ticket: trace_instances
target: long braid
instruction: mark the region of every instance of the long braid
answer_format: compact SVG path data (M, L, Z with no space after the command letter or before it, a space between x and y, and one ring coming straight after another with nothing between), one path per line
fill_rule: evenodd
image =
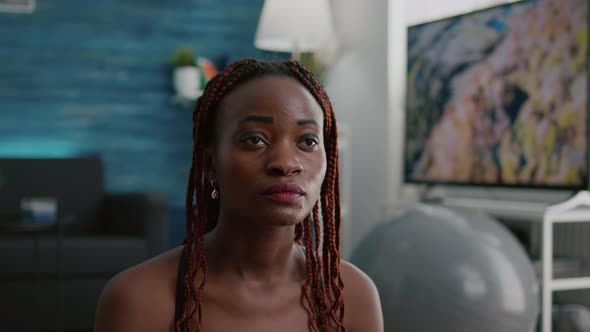
M317 298L318 292L313 289L314 281L314 275L317 274L317 266L316 257L313 252L312 248L312 238L310 232L312 220L311 221L311 216L308 216L303 223L305 245L307 249L305 251L307 271L307 277L303 289L303 293L307 302L308 308L307 308L309 317L308 324L311 332L316 332L316 322L322 317L318 317L318 312L317 308L320 304L317 303ZM314 290L313 295L311 294L311 290Z
M181 321L175 323L179 331L190 330L190 319L196 312L200 312L200 296L194 287L193 281L199 269L203 264L201 245L202 240L201 231L203 227L202 225L207 223L206 204L201 204L203 201L204 187L201 180L203 168L202 161L202 157L198 150L200 138L197 129L202 121L203 113L195 112L193 116L193 126L195 130L193 133L194 142L193 155L191 170L193 170L189 176L189 182L187 196L187 233L185 242L188 249L187 254L189 265L189 269L187 274L184 279L184 288L187 295ZM189 296L194 299L196 306L187 314ZM197 103L197 108L202 102L201 98ZM197 325L200 326L200 316ZM193 195L195 202L193 204ZM198 258L194 257L198 255Z
M314 223L314 239L315 241L313 250L314 258L317 263L315 272L313 288L318 306L318 310L322 313L320 322L323 329L328 323L329 317L324 313L328 307L329 298L328 300L325 295L326 291L324 286L323 277L323 260L321 257L321 250L320 246L321 240L320 238L321 234L321 229L320 224L321 220L319 217L319 203L314 206L313 212L312 211Z
M320 224L321 220L319 217L319 203L314 206L313 212L314 240L315 238L314 248L314 252L316 260L318 263L317 269L318 271L315 276L315 281L316 285L322 285L323 279L322 281L323 261L321 257L321 250L320 246L321 240L320 235L321 237L321 226ZM325 308L325 304L321 305ZM323 294L323 290L322 292L319 294Z
M199 172L195 168L197 164L196 159L198 155L197 150L198 146L197 141L197 134L196 136L199 121L198 120L199 114L195 112L193 114L193 152L186 197L186 220L187 220L185 228L186 233L186 237L184 241L187 247L192 246L192 241L188 240L194 238L195 218L195 204L193 201L195 198L195 191L196 177ZM187 329L184 325L189 325L185 322L190 318L186 311L186 304L180 320L175 322L176 331L183 331ZM185 277L183 281L184 294L193 294L192 289L192 284L191 279ZM193 254L194 251L189 248L188 252L189 262L194 261ZM197 109L201 102L200 97L197 101Z
M208 197L207 193L213 189L206 176L209 166L205 162L203 150L212 138L218 103L235 87L258 77L269 76L285 76L295 78L309 90L324 111L324 124L325 148L327 159L327 168L319 202L314 207L311 215L295 227L294 242L305 245L307 277L302 290L302 298L309 317L309 327L312 332L325 332L335 330L344 331L343 323L344 305L342 298L343 283L340 274L339 234L340 224L340 206L339 201L337 139L335 117L330 101L322 87L309 71L295 61L275 62L262 62L252 59L246 59L235 62L211 80L198 100L193 115L193 155L188 182L186 200L186 244L188 270L182 283L185 291L184 310L179 320L175 322L176 331L200 331L203 314L201 305L203 291L207 278L207 264L204 249L204 235L215 227L219 214L217 203ZM192 330L190 322L196 314L196 326Z

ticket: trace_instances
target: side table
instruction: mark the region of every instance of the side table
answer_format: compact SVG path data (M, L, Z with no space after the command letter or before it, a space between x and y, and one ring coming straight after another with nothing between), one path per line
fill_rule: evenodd
M25 236L31 236L34 240L34 248L33 263L35 267L35 294L39 294L39 282L40 268L41 264L40 259L41 250L40 245L40 235L54 235L56 242L56 270L57 296L57 313L56 317L57 325L57 331L63 331L62 325L63 303L62 286L63 274L61 266L61 259L63 239L63 225L69 223L73 220L73 216L65 216L57 219L55 223L26 223L17 218L7 219L3 219L0 223L0 234L4 235ZM39 302L37 298L36 307L39 307Z

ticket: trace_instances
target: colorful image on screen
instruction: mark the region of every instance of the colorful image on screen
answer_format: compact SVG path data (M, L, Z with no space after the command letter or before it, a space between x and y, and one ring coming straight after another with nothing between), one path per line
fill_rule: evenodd
M587 184L587 90L588 7L586 0L543 0L520 2L496 7L468 14L408 27L408 61L406 107L405 161L404 168L406 182L566 188L585 188Z

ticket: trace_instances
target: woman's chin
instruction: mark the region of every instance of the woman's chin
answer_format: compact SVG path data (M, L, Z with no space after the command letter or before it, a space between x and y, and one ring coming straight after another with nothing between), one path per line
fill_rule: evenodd
M272 211L272 213L265 214L260 216L257 220L261 220L265 225L280 226L293 226L303 221L309 213L309 212L306 213L300 209L297 210L283 209L279 211Z

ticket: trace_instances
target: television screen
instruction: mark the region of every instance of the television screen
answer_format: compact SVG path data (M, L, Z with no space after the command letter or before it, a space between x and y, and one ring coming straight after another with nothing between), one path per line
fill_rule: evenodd
M582 189L587 187L587 85L588 11L587 0L541 0L512 3L436 21L408 27L408 52L404 172L406 182Z

